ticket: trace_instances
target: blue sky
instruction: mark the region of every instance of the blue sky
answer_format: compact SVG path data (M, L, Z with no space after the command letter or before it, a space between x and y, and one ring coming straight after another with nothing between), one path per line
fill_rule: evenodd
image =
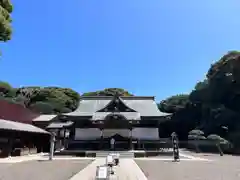
M190 92L196 82L203 79L211 63L217 60L225 53L230 50L240 50L240 20L240 0L234 0L174 0L123 0L119 1L107 0L78 0L74 1L58 0L24 1L12 0L14 5L13 22L13 33L12 40L5 44L1 44L0 48L3 54L0 61L0 79L9 82L15 87L32 85L69 87L80 92L94 91L110 87L121 87L137 95L154 95L159 100L175 94Z

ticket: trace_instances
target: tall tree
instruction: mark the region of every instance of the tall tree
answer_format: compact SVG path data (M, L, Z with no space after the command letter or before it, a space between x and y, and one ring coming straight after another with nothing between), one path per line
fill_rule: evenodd
M13 8L13 7L10 1L11 0L0 0L0 41L4 41L5 42L11 39L12 30L11 23L12 21L10 13L11 15Z

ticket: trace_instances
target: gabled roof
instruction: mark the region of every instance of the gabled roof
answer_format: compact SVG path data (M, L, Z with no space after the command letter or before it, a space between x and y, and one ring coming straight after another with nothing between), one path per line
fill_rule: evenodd
M32 125L28 124L22 123L0 119L0 129L3 130L20 131L28 132L39 133L46 134L50 134L50 133L42 129Z
M122 99L121 97L116 96L114 97L113 97L111 101L104 107L101 109L97 111L100 112L107 112L104 110L108 110L108 109L112 107L110 106L116 106L114 105L118 106L122 106L121 105L125 108L123 109L128 109L128 112L135 112L137 111L133 109L126 105L126 104Z
M153 98L147 98L132 100L128 98L123 98L123 100L126 105L140 113L140 115L145 117L146 116L165 116L170 115L170 114L162 112L159 110L157 105Z
M128 107L134 110L138 113L143 117L158 117L167 116L171 114L160 112L155 101L154 102L154 97L150 96L135 96L123 97L122 95L121 99ZM73 112L64 114L64 115L69 116L92 116L96 115L96 112L102 109L108 105L112 100L114 96L85 96L87 97L82 96L80 101L79 104L78 108Z

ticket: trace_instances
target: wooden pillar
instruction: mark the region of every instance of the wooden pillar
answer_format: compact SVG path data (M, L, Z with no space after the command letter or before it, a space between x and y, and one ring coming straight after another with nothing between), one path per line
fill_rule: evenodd
M64 135L63 140L63 147L65 150L66 146L66 128L64 126L64 130L63 137Z
M100 128L101 132L100 146L100 149L104 148L103 147L103 128Z
M13 139L12 134L8 139L8 148L7 153L8 151L8 157L11 157L12 150L13 144Z
M133 149L132 136L132 126L130 129L130 149L133 150L134 148Z

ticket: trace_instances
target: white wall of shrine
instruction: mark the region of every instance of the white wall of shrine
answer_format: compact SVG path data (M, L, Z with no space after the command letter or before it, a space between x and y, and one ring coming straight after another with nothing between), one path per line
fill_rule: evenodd
M93 140L97 139L101 137L101 130L97 128L76 128L75 131L75 140Z
M159 139L159 133L158 128L133 128L132 133L132 137L137 139L148 140L155 140Z
M133 138L145 140L155 140L159 139L159 133L158 128L133 128L131 132L129 129L104 129L102 132L100 129L96 128L76 128L75 131L75 140L92 140L100 138L102 136L105 138L113 136L116 134L118 134L124 137L126 137L128 138L132 136Z

